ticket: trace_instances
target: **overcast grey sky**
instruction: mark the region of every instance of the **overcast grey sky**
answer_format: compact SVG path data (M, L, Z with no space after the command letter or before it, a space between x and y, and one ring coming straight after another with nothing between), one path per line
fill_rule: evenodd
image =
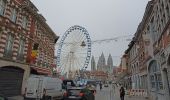
M128 35L132 35L134 34L136 30L138 25L142 19L145 9L146 5L149 0L31 0L36 6L46 19L49 26L53 29L55 33L61 37L68 28L74 25L79 25L85 27L88 31L91 37L92 41L94 40L112 38L119 36ZM113 57L113 61L114 65L119 65L120 61L120 57L119 56L123 54L126 49L129 42L124 39L121 39L116 42L117 41L107 42L108 43L94 44L92 46L92 53L96 58L97 61L99 54L100 56L102 52L105 54L106 58L110 52Z

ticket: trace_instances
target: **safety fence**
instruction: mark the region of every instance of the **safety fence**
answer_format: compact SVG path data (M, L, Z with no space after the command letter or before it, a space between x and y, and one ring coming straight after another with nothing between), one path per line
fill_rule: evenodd
M135 96L148 97L148 94L146 89L131 89L127 91L127 94L130 96Z

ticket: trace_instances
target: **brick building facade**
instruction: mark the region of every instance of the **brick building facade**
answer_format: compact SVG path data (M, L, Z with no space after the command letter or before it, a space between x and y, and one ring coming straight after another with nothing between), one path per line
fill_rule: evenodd
M32 2L28 0L0 0L0 81L0 93L3 92L3 95L8 96L14 96L23 94L26 81L30 74L37 74L50 75L52 74L52 70L54 58L54 49L55 41L56 43L58 37L55 34L50 28L45 21L45 19L42 15L38 14L38 9L34 6Z

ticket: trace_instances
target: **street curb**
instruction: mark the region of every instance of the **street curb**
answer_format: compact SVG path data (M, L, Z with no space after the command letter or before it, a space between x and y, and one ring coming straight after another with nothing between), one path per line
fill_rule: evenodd
M140 98L142 100L149 100L149 97L145 97L133 96L125 96L128 98L132 98L136 99L134 98L139 99Z

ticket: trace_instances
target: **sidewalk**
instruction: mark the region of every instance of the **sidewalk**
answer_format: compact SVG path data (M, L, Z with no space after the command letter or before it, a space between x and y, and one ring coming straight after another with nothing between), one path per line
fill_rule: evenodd
M150 100L143 97L129 97L127 96L126 95L125 100Z
M23 100L25 99L21 96L13 96L15 97L10 97L7 99L12 100Z

